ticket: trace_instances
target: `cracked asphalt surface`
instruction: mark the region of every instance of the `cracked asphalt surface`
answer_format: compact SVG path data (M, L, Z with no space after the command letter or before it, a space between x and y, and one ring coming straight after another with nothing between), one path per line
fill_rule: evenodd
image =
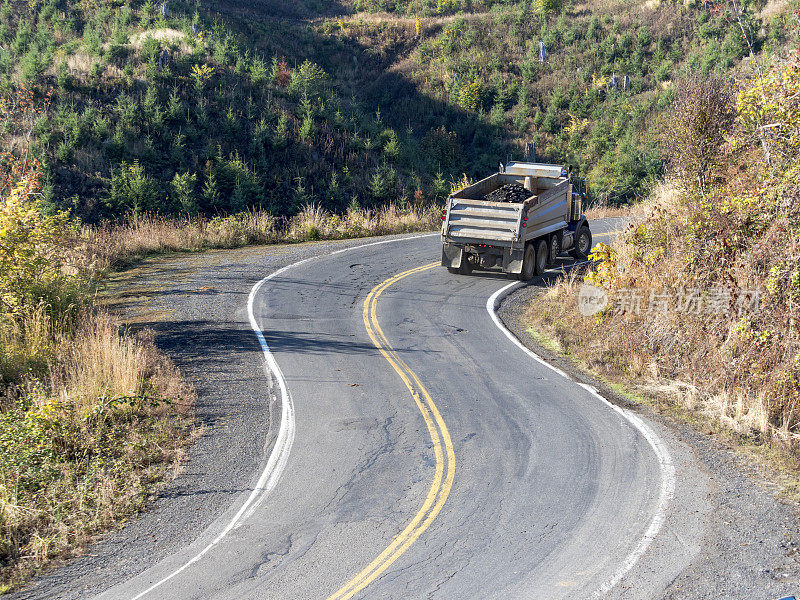
M432 236L358 249L329 257L330 250L364 244L363 240L211 252L152 260L115 278L109 297L135 327L149 327L198 390L197 415L206 433L194 446L184 470L154 501L153 509L89 548L86 555L53 570L14 598L131 598L183 564L224 527L260 474L277 431L280 407L265 373L261 349L247 321L246 302L251 286L270 272L309 256L322 257L284 272L264 286L257 298L255 315L287 380L296 408L297 432L287 468L274 491L219 546L145 598L326 598L381 553L420 507L436 467L424 423L406 387L368 339L362 318L362 302L374 285L401 271L439 259L439 237ZM530 360L495 327L485 309L487 297L509 282L495 273L455 276L438 267L403 279L382 295L377 314L387 338L432 394L452 435L456 459L455 481L445 506L428 529L384 574L357 596L367 598L570 598L586 596L604 582L641 538L656 508L660 474L655 456L639 432L582 388ZM797 581L797 563L773 542L796 526L791 513L763 492L759 525L769 566L741 569L743 561L759 561L759 549L740 550L741 536L722 536L720 480L737 489L744 504L761 488L745 477L722 476L699 457L694 441L657 420L648 423L668 445L678 470L678 486L661 535L610 595L617 598L749 597L788 592ZM712 595L714 586L737 578L730 595ZM611 220L594 224L596 242L616 224ZM754 576L766 569L789 573L789 577Z

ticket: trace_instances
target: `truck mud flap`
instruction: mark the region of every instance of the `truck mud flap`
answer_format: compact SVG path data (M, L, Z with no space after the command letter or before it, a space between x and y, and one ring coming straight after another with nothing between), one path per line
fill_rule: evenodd
M459 268L461 265L463 253L463 248L450 244L444 243L442 251L442 266L453 268Z
M524 253L524 249L514 249L508 248L504 250L503 257L503 272L510 273L518 274L522 272Z

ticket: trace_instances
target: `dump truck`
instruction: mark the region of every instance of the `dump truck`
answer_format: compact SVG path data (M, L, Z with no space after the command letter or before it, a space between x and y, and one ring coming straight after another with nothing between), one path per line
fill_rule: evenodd
M585 259L592 247L592 236L588 222L581 210L586 191L578 189L565 168L559 165L511 162L489 177L454 192L448 198L442 213L442 264L452 273L468 274L474 269L488 269L499 267L510 276L527 281L540 274L564 252L568 251L577 259Z

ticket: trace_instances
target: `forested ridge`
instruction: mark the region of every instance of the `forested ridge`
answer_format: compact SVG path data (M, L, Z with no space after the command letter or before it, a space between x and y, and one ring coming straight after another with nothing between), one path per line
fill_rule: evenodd
M254 207L289 216L310 202L338 212L349 206L441 201L458 175L482 176L509 157L521 158L526 142L535 146L537 160L568 163L589 180L591 197L620 204L641 197L664 167L655 132L668 115L677 82L688 70L729 72L749 53L745 31L757 55L786 42L785 13L770 14L760 3L606 2L589 5L555 2L376 2L314 3L218 3L208 8L186 2L5 2L0 9L0 76L6 102L13 105L22 86L33 92L31 109L40 111L20 128L4 123L17 151L27 146L43 163L46 204L91 222L134 212L231 214Z

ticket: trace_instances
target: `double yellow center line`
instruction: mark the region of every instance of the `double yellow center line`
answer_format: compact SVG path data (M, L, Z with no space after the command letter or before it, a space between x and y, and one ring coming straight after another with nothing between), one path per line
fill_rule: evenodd
M377 318L377 300L385 290L405 277L428 270L439 264L433 263L402 272L386 280L371 290L363 305L363 319L368 334L374 345L399 375L409 390L426 424L433 445L436 462L435 474L424 502L418 511L402 532L396 536L388 547L366 567L331 596L327 600L345 600L352 597L381 575L429 526L441 510L451 490L455 469L455 457L450 435L439 411L429 394L416 375L393 349L382 331Z

